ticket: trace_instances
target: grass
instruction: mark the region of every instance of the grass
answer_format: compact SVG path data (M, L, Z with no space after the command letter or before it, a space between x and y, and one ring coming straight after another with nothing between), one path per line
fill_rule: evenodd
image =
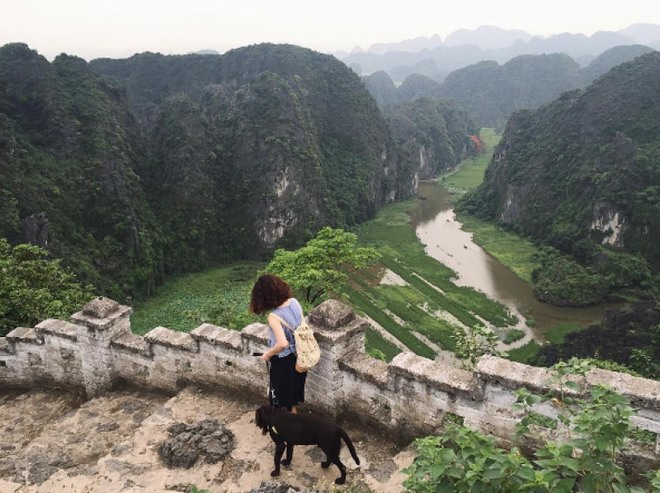
M363 312L400 341L409 349L413 352L421 356L431 359L435 358L435 352L424 343L416 337L407 329L400 325L375 304L377 303L363 292L350 288L346 288L346 294L351 304ZM367 350L372 349L367 346Z
M375 357L382 355L385 361L389 363L395 356L401 352L399 348L390 342L374 329L369 328L366 333L366 338L365 345L369 354ZM375 352L379 350L380 355Z
M507 331L502 341L506 344L510 344L517 341L521 339L525 336L525 332L523 330L517 329L512 329L508 331Z
M533 358L537 355L540 349L540 345L534 341L530 341L530 342L518 348L513 349L508 351L508 356L506 357L510 360L522 363L528 363Z

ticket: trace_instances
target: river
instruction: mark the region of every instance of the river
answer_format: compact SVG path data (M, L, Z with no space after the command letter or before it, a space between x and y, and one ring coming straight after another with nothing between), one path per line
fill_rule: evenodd
M584 326L601 319L605 309L616 305L604 304L581 308L558 307L537 301L530 285L521 279L505 266L472 241L472 234L461 229L461 223L456 220L448 191L435 182L421 182L418 193L420 207L412 219L418 238L426 247L426 253L452 269L458 274L457 285L473 287L507 306L516 314L524 313L536 321L534 331L538 336L547 329L561 322L574 322Z

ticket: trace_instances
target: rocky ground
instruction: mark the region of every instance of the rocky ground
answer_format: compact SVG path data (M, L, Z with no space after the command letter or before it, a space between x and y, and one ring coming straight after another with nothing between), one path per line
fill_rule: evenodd
M349 470L346 486L336 487L333 481L339 474L335 466L324 470L319 465L325 455L316 447L297 447L292 465L283 469L277 483L272 483L270 477L274 447L269 437L262 435L254 423L254 411L261 402L251 402L196 388L187 388L174 397L129 390L115 392L86 402L80 395L58 391L0 392L0 493L116 492L137 493L185 492L191 490L191 485L213 492L283 492L303 491L400 492L404 475L399 471L411 463L413 452L411 448L390 443L385 436L348 423L341 423L352 438L362 462L360 467L355 465L344 446L341 458ZM160 445L172 438L174 432L182 433L184 441L202 443L206 451L191 468L167 468L159 454ZM227 455L223 455L229 441L220 435L228 430L234 449ZM201 429L206 436L195 437ZM166 448L171 456L173 445Z

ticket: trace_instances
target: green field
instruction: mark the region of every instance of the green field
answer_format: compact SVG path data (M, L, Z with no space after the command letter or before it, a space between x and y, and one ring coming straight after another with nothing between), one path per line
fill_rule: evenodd
M203 323L209 323L233 329L239 329L259 319L248 312L249 295L257 272L264 265L256 263L241 262L199 273L191 274L172 280L161 286L153 297L135 306L131 321L133 333L144 334L157 326L164 326L173 330L189 332Z
M485 128L480 130L480 137L485 146L484 152L478 156L464 160L455 170L442 176L439 181L446 188L452 192L463 193L472 189L481 184L484 178L485 171L490 161L493 152L501 137L495 133L494 129L490 128Z
M456 344L451 334L462 327L479 325L483 319L494 327L503 328L513 325L517 321L503 305L490 299L474 289L458 286L453 282L456 275L453 271L426 254L411 225L410 213L417 206L414 201L387 205L379 213L377 218L360 226L356 232L361 244L373 247L381 254L380 265L392 271L405 281L405 286L379 284L380 276L375 280L372 271L353 274L351 287L346 290L347 297L354 306L372 318L413 351L423 356L434 355L434 350L413 334L418 333L442 349L453 350Z

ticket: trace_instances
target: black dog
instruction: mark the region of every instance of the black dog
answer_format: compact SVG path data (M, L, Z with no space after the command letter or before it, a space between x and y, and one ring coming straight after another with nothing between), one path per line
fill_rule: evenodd
M326 455L326 460L321 463L322 468L327 468L332 462L339 468L341 476L335 480L335 484L344 484L346 477L346 468L339 458L342 438L346 444L353 459L359 466L360 462L353 444L345 431L338 426L333 421L309 414L293 414L285 409L265 405L257 409L255 418L257 426L261 429L263 435L269 432L272 439L276 445L274 460L275 469L270 473L273 478L280 474L280 463L286 466L292 462L294 445L318 445ZM287 452L286 459L281 461L285 448Z

